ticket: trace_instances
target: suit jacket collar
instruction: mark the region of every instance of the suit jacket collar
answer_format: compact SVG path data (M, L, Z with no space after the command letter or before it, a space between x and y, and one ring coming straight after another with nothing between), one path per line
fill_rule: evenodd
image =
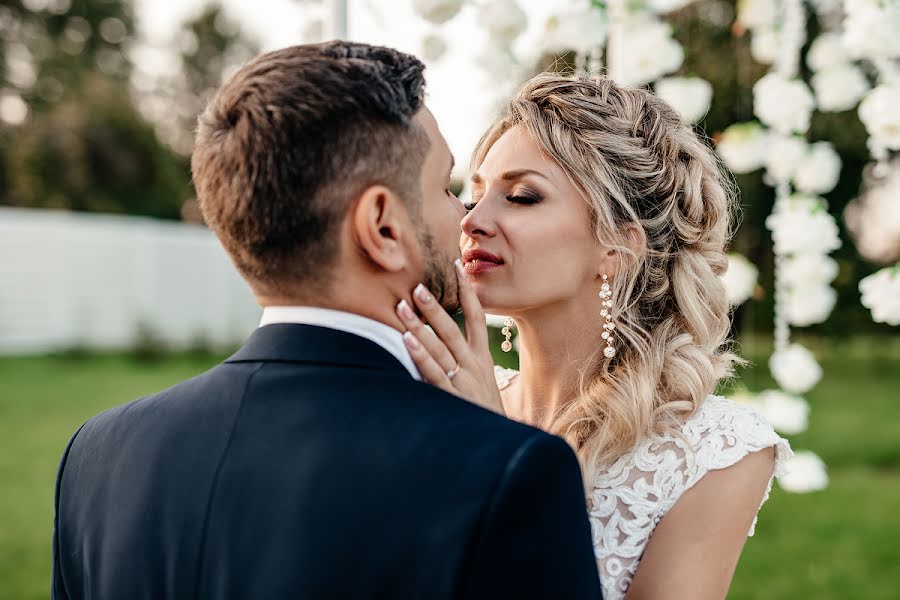
M357 335L334 329L312 325L283 323L267 325L256 329L241 348L224 362L228 363L245 362L284 362L342 366L396 371L409 376L407 369L395 356L375 342Z

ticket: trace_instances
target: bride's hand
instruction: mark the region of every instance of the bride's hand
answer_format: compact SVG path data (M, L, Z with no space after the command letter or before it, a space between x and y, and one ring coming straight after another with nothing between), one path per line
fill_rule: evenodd
M455 266L458 282L459 297L464 317L465 337L454 321L439 304L431 293L421 284L412 292L413 299L424 320L432 327L430 331L405 300L398 304L397 313L407 330L403 337L406 345L424 380L446 391L500 414L504 414L493 370L493 360L490 353L484 312L460 262L456 261Z

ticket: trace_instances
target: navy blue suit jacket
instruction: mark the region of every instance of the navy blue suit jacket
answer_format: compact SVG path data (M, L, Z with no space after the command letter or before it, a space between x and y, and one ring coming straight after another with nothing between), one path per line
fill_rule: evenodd
M54 599L140 600L203 599L537 598L596 599L601 595L577 460L563 440L499 416L414 379L391 354L373 342L351 334L316 326L280 324L260 327L234 356L206 373L160 393L102 413L86 422L66 447L57 478L52 593Z

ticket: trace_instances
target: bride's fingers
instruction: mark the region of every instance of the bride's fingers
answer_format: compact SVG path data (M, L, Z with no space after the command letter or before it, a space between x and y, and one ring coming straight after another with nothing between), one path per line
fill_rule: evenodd
M457 274L459 299L463 313L466 334L470 347L479 352L489 352L488 335L484 311L466 272L461 262L457 260L455 264Z
M436 386L450 393L456 393L446 372L434 359L418 338L411 331L407 331L403 336L404 342L424 381Z
M413 299L422 316L424 321L428 323L443 343L453 355L458 362L465 361L468 354L468 348L465 338L453 318L448 314L424 285L420 284L413 290ZM428 348L428 342L420 338Z
M457 358L453 355L444 342L417 317L409 304L406 300L402 300L397 306L396 312L409 332L414 335L419 344L423 346L423 350L446 372L454 368L458 363Z

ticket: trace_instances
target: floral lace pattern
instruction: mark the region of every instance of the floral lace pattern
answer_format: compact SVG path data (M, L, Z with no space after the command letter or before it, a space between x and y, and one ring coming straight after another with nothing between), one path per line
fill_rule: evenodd
M756 410L751 407L717 396L710 396L681 427L680 435L657 436L643 441L627 454L619 458L608 470L602 471L595 477L592 495L587 499L595 553L606 600L617 600L624 598L654 529L682 495L710 471L732 466L749 454L772 446L776 447L776 467L772 477L780 473L783 464L792 454L789 444L777 434ZM495 367L495 375L500 389L507 387L517 371ZM772 482L770 478L762 504L768 497ZM756 519L747 535L753 535Z

